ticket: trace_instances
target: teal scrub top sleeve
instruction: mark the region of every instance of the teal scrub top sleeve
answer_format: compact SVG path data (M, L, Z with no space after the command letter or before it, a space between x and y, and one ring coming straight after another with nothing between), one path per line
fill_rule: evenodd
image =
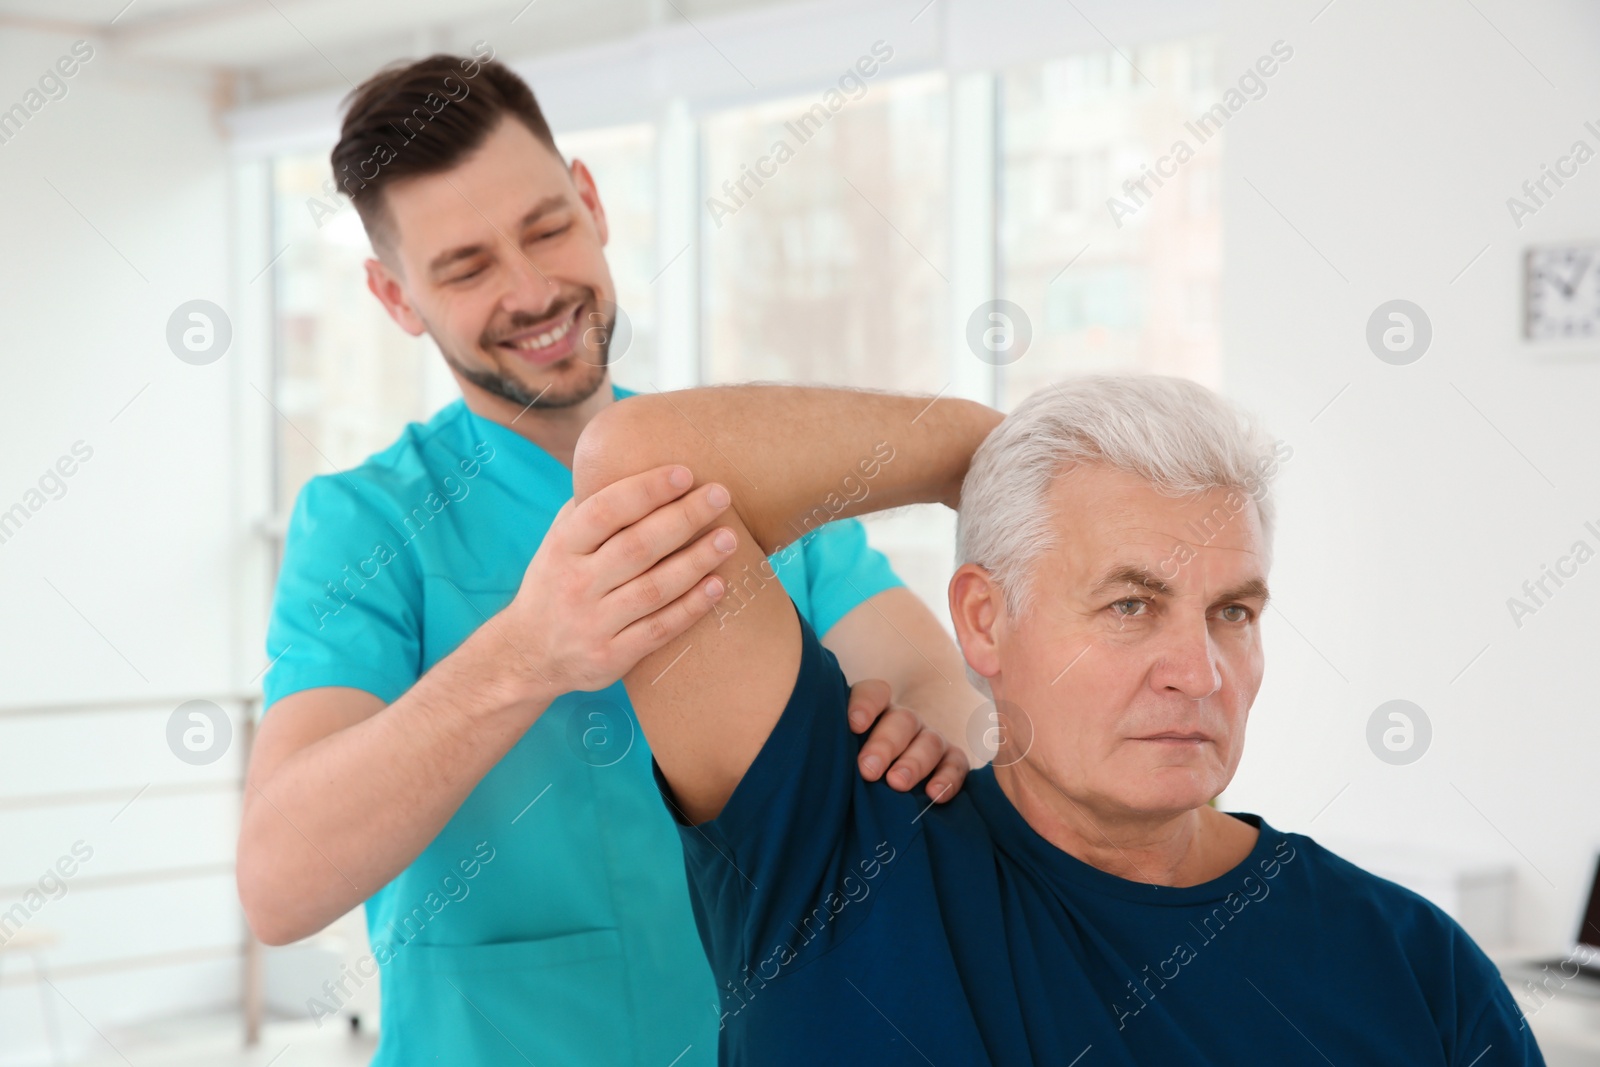
M863 524L854 518L829 523L807 535L801 542L805 559L810 607L808 618L815 633L821 638L849 612L878 593L904 585L883 554L869 546Z
M268 671L264 683L263 708L292 693L315 687L338 686L364 690L391 704L420 677L422 580L416 561L379 508L365 496L359 483L348 475L314 477L300 492L290 521L267 636Z

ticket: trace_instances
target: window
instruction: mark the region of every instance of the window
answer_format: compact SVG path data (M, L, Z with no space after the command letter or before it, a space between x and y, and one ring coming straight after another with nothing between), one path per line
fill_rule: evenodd
M703 122L703 184L708 206L703 232L705 289L704 369L709 382L772 379L936 392L947 384L948 287L946 282L948 214L946 89L942 74L872 81L860 97L822 121L815 95L738 108L711 116ZM792 157L778 162L780 143L792 150ZM746 176L761 170L775 173L759 181Z
M367 289L363 261L372 254L358 215L347 199L328 197L320 188L330 174L326 150L277 158L273 166L275 250L282 250L275 266L275 375L273 403L281 417L276 423L276 507L286 515L302 485L313 475L351 467L393 442L406 421L424 418L444 402L429 385L442 372L442 359L428 337L412 338L394 323Z
M624 335L620 326L612 344L612 376L617 385L635 391L650 391L656 378L656 320L653 281L660 268L655 261L656 191L655 130L649 123L557 135L557 144L566 160L580 159L592 174L609 224L609 240L605 251L622 315L626 316L631 335ZM626 350L618 354L619 341L628 336Z
M1112 51L1057 59L1007 71L1000 77L999 294L1019 304L1032 318L1033 340L1021 359L999 368L997 404L1007 411L1035 390L1071 373L1137 370L1183 375L1215 386L1220 372L1220 345L1215 311L1220 291L1220 224L1216 170L1222 149L1220 132L1199 144L1184 124L1216 101L1214 40L1202 37L1139 48L1134 57L1145 77ZM1178 138L1190 141L1195 156L1182 164L1170 159L1159 168L1177 173L1130 187L1168 156Z

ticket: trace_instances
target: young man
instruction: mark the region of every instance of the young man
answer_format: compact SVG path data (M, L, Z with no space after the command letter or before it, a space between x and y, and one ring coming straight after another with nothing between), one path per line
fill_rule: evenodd
M723 999L722 1062L730 1067L853 1063L987 1067L1258 1063L1536 1067L1544 1062L1494 964L1439 907L1253 815L1224 813L1207 805L1228 785L1243 753L1246 720L1266 668L1259 621L1268 599L1273 509L1268 483L1282 455L1226 402L1197 384L1169 377L1074 378L1040 390L1006 418L970 402L778 386L730 387L627 399L595 419L580 442L574 469L577 499L660 461L677 460L732 489L735 505L711 526L740 544L705 584L713 592L784 543L841 471L886 441L897 456L851 513L927 500L960 507L956 567L948 606L968 665L991 691L1002 735L995 758L941 809L852 774L857 745L841 727L854 701L837 661L781 592L753 596L730 618L706 619L643 660L625 679L679 825L701 931Z
M691 487L691 472L672 464L640 473L573 507L569 466L580 431L619 396L606 367L614 292L603 251L609 231L597 189L582 162L564 163L529 88L505 67L483 58L438 56L378 75L355 91L332 160L336 182L353 198L377 255L367 263L369 288L405 331L432 335L464 396L356 469L314 479L302 490L290 525L268 639L267 709L251 758L238 859L239 892L254 932L273 945L304 937L363 902L382 984L383 1035L376 1063L709 1065L715 1061L716 994L694 929L676 835L651 782L649 753L617 679L641 658L720 606L698 584L730 551L717 537L690 535L727 509L727 494ZM954 645L852 523L826 529L771 563L784 589L860 680L871 707L856 728L875 724L859 772L904 790L934 771L933 793L951 796L965 775L966 757L900 707L882 713L890 696L951 731L981 699L965 683ZM320 1002L327 1011L374 969L364 960Z

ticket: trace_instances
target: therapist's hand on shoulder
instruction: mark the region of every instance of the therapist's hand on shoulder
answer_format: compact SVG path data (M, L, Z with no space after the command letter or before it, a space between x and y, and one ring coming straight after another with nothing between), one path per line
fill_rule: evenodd
M896 791L905 792L931 774L924 791L934 803L945 803L957 794L971 768L967 753L925 722L914 710L893 704L891 686L884 680L862 680L852 686L848 707L848 719L852 732L859 734L872 729L858 756L858 770L869 782L882 778Z
M685 466L666 465L616 482L576 506L570 499L557 514L530 563L513 601L492 621L516 652L505 664L531 692L550 699L564 692L600 690L616 682L641 659L676 637L709 612L724 592L722 580L707 577L734 549L732 534L718 527L696 535L729 507L728 490L714 482L692 489L693 476Z

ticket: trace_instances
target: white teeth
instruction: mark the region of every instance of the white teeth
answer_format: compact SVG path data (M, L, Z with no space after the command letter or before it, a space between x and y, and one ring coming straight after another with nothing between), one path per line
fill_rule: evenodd
M514 343L515 347L521 350L536 350L548 347L563 338L569 331L573 324L573 318L568 318L561 326L528 339Z

